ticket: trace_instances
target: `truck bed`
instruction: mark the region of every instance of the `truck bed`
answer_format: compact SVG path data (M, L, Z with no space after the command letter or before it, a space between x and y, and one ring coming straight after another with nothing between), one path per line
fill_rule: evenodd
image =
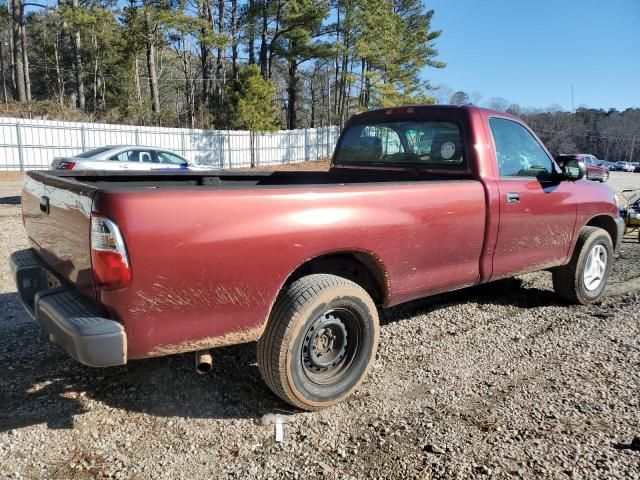
M368 168L334 168L328 171L304 171L244 172L240 173L228 171L194 172L155 171L151 172L78 171L80 172L52 171L40 172L52 177L56 177L63 180L67 179L103 190L124 190L143 188L177 188L198 186L228 188L328 185L351 184L384 183L472 178L470 174L466 175L459 172L451 173L435 173L403 168L391 169L387 165L384 169Z
M289 172L240 174L223 172L185 173L161 172L135 174L51 172L29 172L25 184L23 203L25 226L35 250L60 277L107 310L108 317L123 324L129 337L127 358L141 358L254 340L260 335L278 291L290 276L309 259L325 258L329 254L356 258L381 286L377 301L388 306L432 293L477 283L479 276L479 261L483 244L486 218L485 194L482 182L471 179L449 179L416 171L361 169L353 168L319 172ZM132 270L132 283L124 290L106 291L95 286L90 255L90 218L96 213L113 220L122 232ZM41 203L45 196L48 200L48 213Z

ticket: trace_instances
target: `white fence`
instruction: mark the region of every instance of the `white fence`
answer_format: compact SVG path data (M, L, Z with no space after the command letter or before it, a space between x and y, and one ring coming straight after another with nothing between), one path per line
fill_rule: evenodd
M90 149L107 145L141 145L174 150L190 160L217 168L232 168L249 167L251 160L249 131L225 131L145 127L118 125L0 118L0 170L23 170L47 168L54 157L70 156ZM338 127L280 131L255 135L255 166L272 166L331 157L338 135Z

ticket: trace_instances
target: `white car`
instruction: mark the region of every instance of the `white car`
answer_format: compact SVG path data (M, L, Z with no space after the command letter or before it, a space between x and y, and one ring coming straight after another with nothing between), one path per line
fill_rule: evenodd
M189 161L177 153L165 149L141 146L122 145L120 146L107 146L94 149L69 157L55 158L51 165L52 169L69 170L133 170L137 171L177 169L188 170L208 170L212 168L196 164Z
M635 168L633 164L629 162L623 161L619 161L615 164L623 171L630 172L634 172Z

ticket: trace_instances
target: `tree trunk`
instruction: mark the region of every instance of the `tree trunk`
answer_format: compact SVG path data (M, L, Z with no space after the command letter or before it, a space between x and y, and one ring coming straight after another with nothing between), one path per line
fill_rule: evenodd
M231 31L230 31L232 46L232 75L234 92L236 89L238 78L238 67L237 63L238 57L237 30L237 0L231 0Z
M152 102L152 112L159 115L160 109L159 95L155 59L155 44L153 36L153 29L151 25L149 12L145 9L144 18L144 28L146 35L146 49L147 67L149 78L150 95Z
M185 85L185 100L188 107L188 120L190 128L195 128L195 95L193 82L192 78L191 59L186 47L186 42L182 41L182 51L178 53L181 59Z
M310 80L310 86L311 106L310 104L311 109L310 128L315 128L315 116L316 98L316 94L314 82L314 75Z
M22 51L21 30L21 26L24 22L23 9L22 0L11 0L12 37L11 38L13 45L12 57L14 68L15 95L18 102L23 102L27 101L24 68L24 55Z
M248 5L248 24L247 28L248 44L249 61L249 65L255 64L255 18L254 11L255 7L254 0L249 0Z
M202 87L202 104L205 111L209 108L211 100L212 88L212 79L213 69L211 51L210 46L206 43L201 43L200 48L200 52L201 66L203 78ZM213 18L209 0L204 0L200 8L200 17L213 27ZM201 32L203 36L206 34L206 28L202 28Z
M152 111L157 114L160 112L160 107L158 87L155 60L155 47L154 42L148 38L146 51L147 55L147 66L149 77L150 94L152 102Z
M274 55L274 47L275 49L274 40L279 36L279 28L281 23L282 9L283 5L281 1L278 0L275 22L275 30L272 38L269 44L268 49L268 57L267 64L268 62L267 74L267 78L271 79L273 74L273 68L272 70Z
M62 106L64 103L64 81L60 67L59 48L58 41L59 43L59 35L56 31L56 37L53 43L56 74L57 94L59 98L59 102Z
M83 68L81 48L81 39L79 30L76 30L71 38L74 49L74 60L76 83L77 105L80 110L85 110L85 98L84 87ZM79 6L79 0L72 0L72 7L75 11Z
M342 128L345 114L346 97L348 96L347 81L346 75L349 64L349 60L348 53L345 51L343 54L341 70L340 78L339 82L338 101L338 110L339 124Z
M92 42L94 50L96 53L95 57L94 62L93 74L94 78L93 85L93 111L98 111L98 87L99 89L98 80L98 64L99 66L98 60L99 56L97 53L98 52L96 35L94 30L92 33Z
M222 83L223 59L224 47L219 45L217 49L216 68L216 94L218 106L222 108L222 93L224 86ZM224 0L218 0L218 16L217 20L218 28L218 33L220 36L224 34Z
M31 101L31 90L29 68L29 64L27 50L27 42L26 27L24 21L24 13L22 15L23 19L20 31L21 42L22 46L23 64L24 71L25 91L27 101ZM24 10L24 3L22 6L23 10Z
M296 107L297 95L297 62L295 58L289 58L288 79L288 108L289 106L288 115L288 128L294 130L297 125ZM291 45L289 51L292 51L295 47Z
M268 15L267 0L262 0L262 21L261 34L260 57L260 70L263 77L267 79L267 39L268 19Z
M140 76L138 59L138 55L135 55L135 61L134 65L135 71L134 70L135 78L135 83L136 95L139 105L143 104L142 103L142 97L140 80Z
M250 166L251 168L255 168L256 164L255 163L255 135L254 133L251 129L249 133L250 137Z
M3 96L3 103L8 103L7 91L6 84L5 67L4 62L4 57L3 42L0 41L0 68L2 75L2 84L3 90L2 88Z
M363 57L361 60L360 87L359 98L359 105L361 108L365 108L365 79L366 65L366 61Z
M338 97L339 89L340 62L339 52L336 48L335 62L334 67L334 103L333 114L336 115L338 114L338 109L339 101ZM336 8L337 23L336 21L336 40L335 38L336 46L340 41L340 31L341 26L340 15L340 10L338 5ZM329 117L329 123L331 123L331 117ZM331 100L329 97L329 104Z

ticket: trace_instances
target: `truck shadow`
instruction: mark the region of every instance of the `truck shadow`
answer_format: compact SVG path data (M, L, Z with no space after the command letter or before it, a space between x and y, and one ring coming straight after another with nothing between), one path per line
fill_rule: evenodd
M75 416L95 408L95 401L114 408L161 417L208 418L258 418L269 412L293 412L292 408L277 398L264 384L256 364L254 343L214 350L214 369L209 375L198 377L195 372L193 355L188 354L136 361L122 367L95 369L78 364L59 347L49 342L38 326L29 320L23 311L16 293L1 293L0 298L0 332L4 338L0 345L0 357L3 367L0 371L0 432L45 422L51 428L72 428ZM527 308L558 303L552 292L534 288L524 288L520 280L506 280L486 286L474 287L405 304L386 310L380 318L383 325L444 308L452 304L471 302L490 304L513 304Z
M508 278L486 284L470 287L455 291L436 295L394 306L383 311L380 319L381 325L399 321L419 315L423 315L443 309L453 305L469 303L475 303L480 306L485 305L512 305L522 308L534 308L553 305L564 305L553 291L524 285L524 280L517 278Z
M17 195L18 196L10 196L0 197L0 205L19 205L21 202L21 196Z

